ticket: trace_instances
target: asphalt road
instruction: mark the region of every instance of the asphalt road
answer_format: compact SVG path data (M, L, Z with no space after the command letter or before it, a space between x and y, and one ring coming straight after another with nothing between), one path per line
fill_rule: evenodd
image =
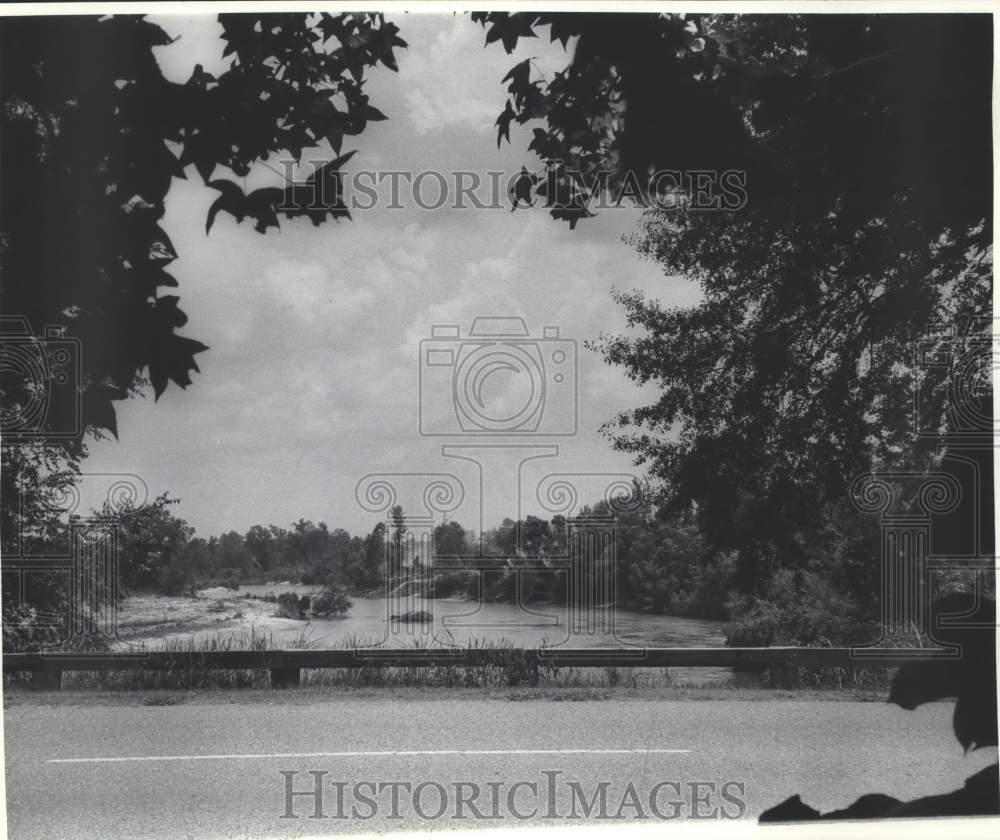
M965 755L951 733L952 704L939 702L909 713L882 703L803 700L704 700L609 699L580 702L541 700L353 698L347 695L283 702L200 702L197 697L177 706L34 705L21 699L4 713L9 837L13 838L280 837L354 832L579 825L588 805L595 823L617 816L636 820L749 817L795 793L822 810L846 805L863 793L878 791L906 799L958 788L966 777L997 759L995 748ZM315 795L292 796L290 817L285 789L314 791L317 778L324 796L317 818Z

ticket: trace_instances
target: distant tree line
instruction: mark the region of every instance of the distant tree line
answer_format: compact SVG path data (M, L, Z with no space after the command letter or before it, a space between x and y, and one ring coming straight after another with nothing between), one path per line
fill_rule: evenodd
M492 602L564 604L570 596L566 566L571 520L557 514L548 520L531 515L516 521L508 518L480 534L453 520L438 523L429 542L412 539L405 512L399 506L364 536L302 518L288 526L254 525L243 534L235 530L205 538L172 511L178 500L165 493L146 504L94 512L115 524L120 597L139 592L193 596L199 589L266 583L308 584L345 595L376 597L399 586L418 585L433 597L461 597ZM578 517L614 516L615 544L598 561L614 565L616 607L649 613L727 620L726 639L732 645L849 644L874 638L879 611L880 528L877 518L860 512L847 502L829 503L817 512L817 524L796 534L798 554L806 559L794 568L776 568L759 592L748 594L740 589L737 552L715 548L705 532L697 505L680 512L657 506L651 495L643 494L634 509L612 511L605 501L581 508ZM48 636L32 629L40 617L64 611L68 590L53 577L49 585L34 584L27 609L16 605L13 588L5 585L3 619L8 639L39 640ZM36 551L65 540L67 525L50 521L33 536ZM500 569L476 570L472 557L502 558ZM434 572L435 559L468 558L468 564L452 562L448 571ZM945 591L964 586L958 575L943 584ZM538 562L517 570L514 560L532 557Z
M570 173L590 184L607 171L616 190L646 171L744 170L751 201L739 211L685 212L691 186L679 190L677 210L648 212L631 243L670 277L684 276L700 288L699 304L669 310L655 293L618 292L630 333L600 336L590 345L633 380L657 390L653 402L608 418L605 433L649 475L655 505L620 517L616 555L620 603L657 611L730 616L730 642L760 643L852 640L878 612L878 522L852 508L847 493L855 477L871 470L909 474L952 473L961 484L962 512L934 528L934 554L993 558L992 273L992 32L989 18L969 15L606 15L532 12L478 14L487 42L512 52L522 38L546 37L567 47L565 68L543 78L527 58L504 77L508 99L497 119L498 143L514 124L531 128L530 152L547 168L535 191L555 217L572 225L593 215ZM79 414L49 412L45 434L80 428L96 439L117 434L116 404L144 391L188 386L204 344L176 333L187 322L168 267L177 255L161 222L173 178L195 178L216 196L206 227L222 212L263 232L298 214L280 189L242 193L235 183L263 159L329 149L330 162L317 176L339 179L344 143L384 117L362 90L367 70L395 66L398 28L379 14L222 15L222 52L232 63L216 78L197 65L184 85L163 79L153 50L171 41L163 29L138 17L19 19L0 29L5 104L0 149L11 183L0 197L4 308L33 327L62 326L87 348ZM171 514L162 496L122 537L125 586L171 591L211 580L339 580L357 589L383 587L387 556L396 577L417 576L427 558L404 557L405 521L401 516L363 538L307 521L203 540ZM42 541L53 537L50 515L75 480L87 450L83 436L52 442L6 435L2 445L0 540L7 555L26 530ZM475 550L557 555L560 523L526 520L471 538ZM487 597L515 598L518 576L501 568L484 581ZM16 417L33 395L5 380L0 389L5 412ZM530 597L559 597L558 575L539 574L524 584ZM435 581L435 594L468 591L468 573ZM309 215L311 223L343 218L346 208L333 204ZM914 350L929 346L944 363L918 364ZM451 522L440 544L470 541ZM977 451L968 449L969 431L986 438Z
M398 507L364 536L302 518L288 526L254 525L244 533L233 530L205 539L172 510L178 500L164 494L141 506L99 512L116 523L120 593L153 592L169 595L192 594L202 588L271 582L320 585L356 595L380 595L388 589L420 580L433 597L459 597L521 603L564 603L568 596L566 565L570 521L559 514L547 520L531 515L517 521L509 518L480 534L453 520L440 523L433 529L433 540L423 543L409 539L406 514ZM614 564L618 608L654 613L737 620L727 630L733 644L854 642L878 613L879 528L877 520L845 504L829 505L820 512L821 525L801 533L799 549L808 562L793 570L778 570L763 593L752 596L739 592L735 551L715 549L702 530L698 509L667 513L646 495L634 508L614 512L616 541L600 562ZM507 559L507 566L488 571L454 569L432 574L434 558L472 558L482 555ZM580 516L612 515L606 501L581 508ZM518 557L538 560L529 571L514 569Z

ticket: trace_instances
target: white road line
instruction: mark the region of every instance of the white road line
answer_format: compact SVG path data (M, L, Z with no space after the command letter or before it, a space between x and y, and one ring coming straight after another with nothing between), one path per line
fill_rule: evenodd
M45 764L71 764L216 760L295 758L387 757L427 756L550 755L627 755L680 754L691 753L689 749L605 748L583 749L522 749L468 750L426 750L358 751L251 754L213 754L99 757L47 759Z

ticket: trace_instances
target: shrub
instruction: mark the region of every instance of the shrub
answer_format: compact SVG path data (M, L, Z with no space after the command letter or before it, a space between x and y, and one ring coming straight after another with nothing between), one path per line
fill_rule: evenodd
M64 636L63 629L39 613L39 611L27 605L16 607L4 605L2 629L4 652L32 652L56 646Z
M394 614L390 617L392 621L397 621L405 623L429 623L433 621L433 616L431 612L424 610L415 610L413 611L406 611L400 614Z
M108 649L107 639L101 635L91 636L68 635L68 627L65 622L65 618L52 611L40 611L29 605L16 606L5 605L2 614L3 651L7 653L22 652L34 652L47 650L74 651L104 651Z
M353 601L342 591L332 588L327 588L313 597L311 604L313 616L344 615L353 605Z
M160 574L159 585L159 591L161 594L174 596L182 594L190 584L185 573L184 569L177 564L171 563L163 568Z
M876 625L856 603L836 591L830 583L814 573L806 572L797 575L786 570L776 573L763 597L736 599L730 606L735 619L725 627L726 644L730 646L847 646L864 643L876 638Z
M276 602L277 608L275 615L278 617L296 619L305 619L305 612L298 596L293 593L283 593L277 596Z
M241 575L238 570L228 569L218 575L199 579L194 585L194 589L204 589L222 587L239 591L241 579Z

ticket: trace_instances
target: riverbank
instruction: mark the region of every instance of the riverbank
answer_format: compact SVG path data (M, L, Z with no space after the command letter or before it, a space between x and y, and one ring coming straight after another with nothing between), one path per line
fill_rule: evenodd
M146 595L133 595L119 605L117 620L119 645L140 641L151 645L182 639L201 640L221 634L267 636L282 646L307 644L319 648L342 646L348 639L392 647L435 646L468 646L482 640L523 648L562 645L576 647L657 647L678 646L715 647L724 645L723 622L639 613L608 608L587 616L572 615L564 605L520 605L470 601L464 598L393 599L352 596L353 606L346 615L302 620L277 617L275 605L259 599L289 591L299 596L313 595L322 588L285 583L249 586L234 591L219 587L200 591L199 597ZM406 624L391 622L390 615L408 611L429 616L430 620Z
M232 650L451 647L489 648L497 651L497 661L489 666L473 667L455 666L304 670L302 684L333 689L393 691L400 689L504 689L527 686L534 671L517 650L552 647L722 647L721 623L615 611L615 636L571 631L566 616L540 609L529 612L513 605L475 604L462 599L423 601L422 605L433 612L433 621L409 624L390 621L389 611L398 605L385 599L357 598L348 616L303 620L275 616L276 604L262 599L290 587L297 594L309 594L309 587L282 583L231 590L219 587L200 591L197 597L135 595L123 602L118 614L118 636L111 649L122 652L152 650L186 652ZM737 690L768 688L770 674L765 670L738 672L726 667L686 668L542 668L538 679L543 690L652 691L714 687ZM269 674L262 670L222 670L206 668L63 675L65 689L132 691L241 689L254 690L269 688ZM802 669L799 673L802 690L877 691L887 688L891 673L886 669Z

